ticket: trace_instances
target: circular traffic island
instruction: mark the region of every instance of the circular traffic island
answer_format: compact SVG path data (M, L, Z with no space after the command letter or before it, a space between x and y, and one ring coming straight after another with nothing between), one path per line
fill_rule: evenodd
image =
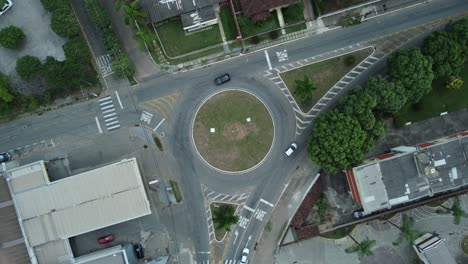
M271 115L265 104L256 97L250 93L238 90L227 90L215 94L206 99L199 108L196 114L193 125L193 139L196 150L207 164L216 169L226 172L243 172L254 168L259 165L267 156L272 146L274 135L274 127Z
M465 255L468 255L468 235L465 235L461 242L461 248Z

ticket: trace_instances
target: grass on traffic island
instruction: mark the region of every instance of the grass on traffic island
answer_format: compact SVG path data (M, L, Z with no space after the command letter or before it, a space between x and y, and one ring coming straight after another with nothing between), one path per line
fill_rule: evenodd
M350 225L352 226L345 227L334 231L326 234L321 235L321 237L329 239L340 239L345 237L351 233L355 227L355 225Z
M193 136L196 147L201 156L211 165L219 169L227 171L242 171L250 168L258 164L267 154L271 146L273 139L273 123L269 112L262 102L252 95L246 92L241 91L229 90L217 94L208 99L201 107L198 112L195 119L193 131Z
M456 90L446 88L446 80L433 80L432 88L431 92L424 96L422 98L417 104L404 106L399 112L395 114L395 123L396 127L403 127L408 122L416 122L438 116L444 112L454 112L468 107L468 63L466 63L460 74L460 76L463 81L463 86Z
M334 85L351 70L373 52L371 48L367 48L337 57L329 59L292 70L281 73L280 75L297 103L303 112L308 112L326 93ZM316 88L312 93L312 100L306 101L304 102L299 99L295 91L296 87L295 80L303 80L306 75L312 82ZM354 57L354 60L349 58Z
M468 235L465 235L461 242L461 245L462 251L466 254L464 255L468 255Z
M180 19L175 19L171 18L158 24L156 27L157 32L160 39L168 56L173 57L181 55L211 46L222 43L221 34L218 25L216 24L210 27L193 32L187 34L184 30Z
M173 192L176 199L177 203L180 203L182 200L182 198L180 190L177 182L173 180L170 180L170 184Z
M215 237L217 241L221 241L229 231L226 228L222 227L218 224L214 215L216 215L218 210L220 210L221 206L222 205L231 207L231 209L235 212L237 209L237 205L222 203L221 203L214 202L210 204L210 209L213 222L214 229L215 233Z

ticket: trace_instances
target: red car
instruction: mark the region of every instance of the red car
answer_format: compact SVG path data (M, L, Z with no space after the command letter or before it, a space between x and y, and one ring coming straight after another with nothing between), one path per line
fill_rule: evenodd
M98 239L98 243L100 244L104 244L109 243L113 241L114 241L114 239L113 235L108 235L106 236L101 237Z

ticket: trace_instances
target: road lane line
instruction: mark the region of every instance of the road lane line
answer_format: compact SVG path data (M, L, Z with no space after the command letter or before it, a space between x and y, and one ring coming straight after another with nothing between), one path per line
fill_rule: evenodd
M103 133L99 122L98 117L95 117L96 122L99 132L99 133Z
M165 118L163 118L157 125L153 130L154 131L156 131L165 120Z
M275 206L271 203L263 199L260 199L260 202L262 202L270 206L271 207Z
M272 66L270 60L269 55L267 50L264 50L264 51L268 65L269 70L272 70Z
M121 100L117 91L115 91L116 96L118 101L121 108L122 110L123 108L123 106Z
M244 205L243 208L249 211L254 212L256 211L252 208L246 205Z

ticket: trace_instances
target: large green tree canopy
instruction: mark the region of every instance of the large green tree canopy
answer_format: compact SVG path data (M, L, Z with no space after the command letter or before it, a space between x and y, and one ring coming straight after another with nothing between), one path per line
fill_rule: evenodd
M321 115L316 121L314 132L308 143L308 151L311 159L320 165L324 170L331 172L337 172L342 169L350 167L362 161L364 157L363 150L366 146L365 142L367 137L366 133L361 127L357 120L351 116L335 111Z
M431 91L432 87L432 81L434 77L432 70L432 61L430 57L424 56L418 48L413 48L409 49L402 49L398 50L388 57L388 63L389 73L395 81L400 81L405 89L405 92L409 102L413 103L417 103L422 97L424 95Z
M405 90L402 85L398 82L390 81L385 79L380 76L371 76L368 81L364 87L364 92L371 94L375 98L377 102L376 109L383 111L383 112L394 113L398 111L403 107L407 100Z

